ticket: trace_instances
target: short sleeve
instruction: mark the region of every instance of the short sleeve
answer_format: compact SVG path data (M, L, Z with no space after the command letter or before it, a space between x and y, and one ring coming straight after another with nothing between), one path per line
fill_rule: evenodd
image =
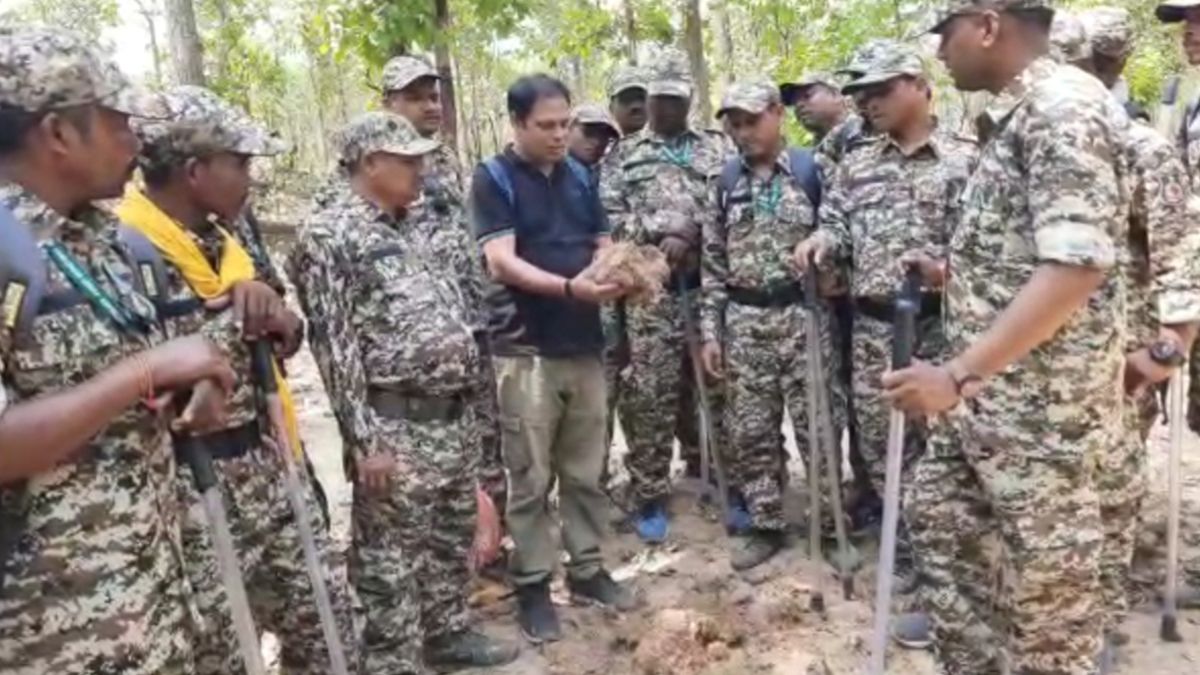
M471 218L477 242L481 245L495 238L515 234L515 215L512 207L486 168L481 164L475 171L472 181L470 203Z
M1103 102L1086 99L1082 96L1058 96L1049 106L1031 108L1024 137L1028 174L1027 192L1029 207L1033 219L1036 254L1040 261L1103 269L1111 268L1116 262L1116 236L1121 231L1122 215L1121 205L1127 202L1122 183L1121 139L1126 129L1117 127L1117 118L1108 114Z

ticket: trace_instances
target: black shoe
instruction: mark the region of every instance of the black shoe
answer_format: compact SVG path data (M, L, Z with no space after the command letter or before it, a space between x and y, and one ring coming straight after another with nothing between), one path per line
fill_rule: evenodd
M852 526L855 532L863 532L879 527L882 522L882 501L874 491L859 494L849 508L849 512Z
M629 611L636 608L638 603L634 594L627 588L614 581L606 571L602 570L587 579L578 579L568 578L567 585L574 601L584 604L597 604L614 608L620 611Z
M563 637L556 611L551 601L548 582L542 583L518 586L517 590L518 602L518 621L522 634L533 644L558 641Z
M767 530L754 530L745 538L740 540L737 546L731 555L731 565L735 571L744 571L764 563L784 548L785 536L783 532Z
M499 641L473 630L466 630L434 639L426 647L426 662L440 673L448 673L467 668L501 666L512 662L518 657L520 650L516 644Z

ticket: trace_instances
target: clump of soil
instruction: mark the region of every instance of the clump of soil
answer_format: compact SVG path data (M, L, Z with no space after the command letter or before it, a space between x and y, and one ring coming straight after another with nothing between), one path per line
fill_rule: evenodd
M599 283L612 283L620 285L629 291L624 300L632 304L655 304L663 294L663 287L670 273L670 269L664 254L658 248L651 246L640 246L627 242L622 242L611 245L600 251L595 261L585 270L584 275Z

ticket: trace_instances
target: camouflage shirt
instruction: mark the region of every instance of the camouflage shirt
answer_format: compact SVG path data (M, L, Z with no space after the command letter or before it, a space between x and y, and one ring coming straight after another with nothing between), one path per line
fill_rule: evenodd
M668 235L681 238L699 249L702 230L713 216L711 190L725 162L735 152L728 138L718 132L689 130L669 141L648 127L638 133L620 140L605 158L600 172L600 196L615 240L655 245Z
M837 165L827 183L821 206L819 234L836 245L840 257L849 259L850 293L856 297L888 298L897 289L901 275L897 263L900 256L909 250L921 250L936 259L943 259L958 215L958 201L979 153L974 141L937 129L925 143L907 154L889 137L880 137L852 151Z
M178 508L174 491L174 463L164 419L137 404L118 415L68 462L19 484L0 487L0 540L15 532L19 534L7 565L0 606L0 671L11 673L76 673L82 657L98 671L151 675L159 671L184 636L158 632L182 627L184 607L181 568L171 545L178 540ZM29 333L19 340L7 325L0 322L0 411L23 401L64 392L92 378L123 359L162 342L166 336L156 327L145 336L121 332L84 302L34 319ZM116 248L117 220L98 210L87 210L68 221L33 194L15 185L0 186L0 205L31 229L36 239L61 241L73 256L112 297L129 302L135 273ZM45 260L48 293L60 293L73 287L56 265Z
M819 140L814 150L816 162L823 176L827 178L832 175L834 168L841 162L844 157L857 148L869 143L874 139L875 135L867 126L864 119L860 116L852 113L842 122L833 128Z
M1197 192L1197 188L1200 187L1200 97L1187 106L1177 140L1186 169L1190 177L1193 192Z
M289 262L289 270L310 323L310 342L348 448L359 454L373 454L387 449L380 421L368 402L371 389L389 390L412 396L450 396L465 393L476 381L480 358L468 318L468 306L459 286L445 275L416 238L402 234L413 225L388 214L350 190L345 190L330 205L319 207L302 223L298 242Z
M1128 119L1098 80L1073 67L1061 66L1044 57L1033 62L1005 88L977 123L983 148L978 163L963 192L961 217L949 245L949 277L945 293L947 334L954 352L959 352L980 338L1026 285L1039 265L1050 263L1109 270L1117 263L1117 250L1125 238L1128 171L1122 150L1128 130ZM972 406L989 416L1004 411L1055 416L1059 420L1107 419L1120 403L1118 380L1122 359L1125 293L1122 275L1109 275L1103 286L1052 337L995 377ZM1048 448L1086 430L1062 426L1040 431Z
M1174 149L1162 136L1148 126L1135 122L1130 129L1129 161L1133 181L1129 228L1130 270L1130 348L1141 346L1156 338L1159 325L1200 321L1200 231L1194 227L1195 211L1189 211L1189 186L1186 172Z
M795 275L791 263L791 255L796 245L812 233L814 226L814 209L803 188L792 174L787 150L781 152L769 176L756 174L743 162L743 171L728 194L723 197L724 207L718 211L724 215L706 221L703 235L701 324L702 336L705 341L719 340L728 298L727 288L766 290L795 283Z

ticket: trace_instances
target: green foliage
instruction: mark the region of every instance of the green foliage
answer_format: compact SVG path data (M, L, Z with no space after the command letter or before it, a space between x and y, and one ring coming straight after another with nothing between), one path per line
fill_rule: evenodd
M0 21L27 21L41 23L52 26L68 27L93 39L98 39L105 29L115 26L118 20L118 9L117 0L23 0L14 8L0 14Z

